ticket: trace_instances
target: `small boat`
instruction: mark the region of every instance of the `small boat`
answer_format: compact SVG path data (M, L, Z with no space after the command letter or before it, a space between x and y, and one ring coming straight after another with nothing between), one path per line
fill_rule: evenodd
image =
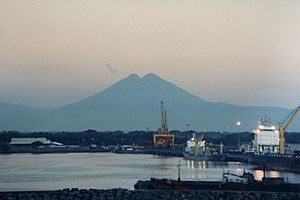
M170 179L162 179L152 178L146 181L140 180L134 185L134 188L138 190L200 190L216 190L251 191L278 192L300 192L300 184L292 183L285 182L284 178L276 177L277 178L269 177L263 177L261 181L255 180L253 174L244 171L242 175L231 174L230 172L223 172L223 181L185 181L181 180L180 175L180 164L176 167L178 167L178 180Z

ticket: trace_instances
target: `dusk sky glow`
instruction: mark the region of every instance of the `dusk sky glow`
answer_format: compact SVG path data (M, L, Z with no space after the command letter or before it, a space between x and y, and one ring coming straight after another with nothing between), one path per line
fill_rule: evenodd
M242 105L276 106L290 108L296 107L300 102L300 1L294 0L253 1L175 0L92 0L88 1L78 0L54 0L48 1L26 0L22 1L10 0L0 0L0 102L5 102L40 107L53 108L74 102L94 94L104 89L132 73L136 73L141 76L151 72L204 99L216 102L224 102Z

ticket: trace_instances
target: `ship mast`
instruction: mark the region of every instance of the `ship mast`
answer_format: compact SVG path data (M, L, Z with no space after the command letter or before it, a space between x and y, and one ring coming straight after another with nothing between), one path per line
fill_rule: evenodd
M181 166L181 162L179 161L177 166L178 170L178 182L180 182L181 178L180 179Z

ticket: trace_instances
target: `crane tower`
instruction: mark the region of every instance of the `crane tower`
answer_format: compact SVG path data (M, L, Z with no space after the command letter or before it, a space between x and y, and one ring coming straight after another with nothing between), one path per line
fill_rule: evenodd
M174 146L174 140L175 138L173 134L169 133L168 129L167 118L167 112L164 108L164 104L162 100L161 102L161 127L159 128L157 133L153 135L153 142L155 147L158 148L173 148Z

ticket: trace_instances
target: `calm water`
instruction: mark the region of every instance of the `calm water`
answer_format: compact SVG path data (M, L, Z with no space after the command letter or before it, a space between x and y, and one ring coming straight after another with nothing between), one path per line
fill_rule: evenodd
M132 189L135 182L140 179L148 179L153 175L156 177L177 178L177 165L179 160L181 160L182 168L181 178L187 180L221 180L223 169L239 174L245 169L254 173L257 180L261 179L263 174L261 170L249 170L252 166L247 164L234 162L230 163L198 162L186 161L180 158L168 157L163 157L148 155L114 154L110 153L79 153L71 154L22 154L0 155L0 190L4 191L9 190L44 190L68 188L99 188L103 189L114 188L125 188ZM268 171L267 176L277 177L282 176L289 179L292 182L300 182L300 174L286 173L281 173L274 171Z

